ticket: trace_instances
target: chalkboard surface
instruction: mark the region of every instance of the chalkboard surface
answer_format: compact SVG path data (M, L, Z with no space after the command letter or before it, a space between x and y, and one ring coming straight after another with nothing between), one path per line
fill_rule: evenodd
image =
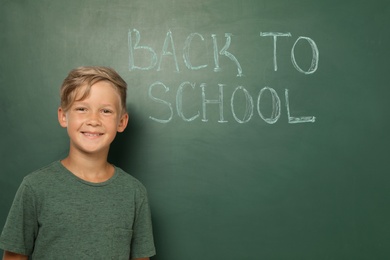
M147 1L143 0L11 1L2 0L0 11L0 90L1 123L0 226L4 223L18 185L26 174L42 166L66 156L68 139L65 131L57 124L56 113L59 102L59 86L70 69L83 65L103 65L115 68L129 84L128 105L131 120L128 129L113 143L110 160L143 182L148 190L152 209L157 255L152 260L232 259L297 259L304 260L387 259L390 255L390 171L389 160L390 130L389 49L390 2L383 0L366 1L312 0L287 1L277 0L163 0Z

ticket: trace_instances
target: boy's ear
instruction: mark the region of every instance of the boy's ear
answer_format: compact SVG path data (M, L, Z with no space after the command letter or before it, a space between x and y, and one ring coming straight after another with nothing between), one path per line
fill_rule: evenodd
M67 120L65 111L60 107L58 109L58 120L60 125L65 128L67 127Z
M121 117L118 124L117 131L118 132L123 132L127 126L129 118L129 117L128 113L124 113Z

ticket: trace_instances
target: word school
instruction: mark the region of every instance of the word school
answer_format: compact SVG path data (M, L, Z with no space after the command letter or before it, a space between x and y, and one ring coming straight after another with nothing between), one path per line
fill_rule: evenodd
M257 112L261 119L270 124L274 124L279 120L281 113L281 100L275 89L269 87L265 87L261 89L257 98L256 107ZM233 92L230 101L230 106L232 114L236 122L241 123L246 123L250 121L254 113L255 107L253 99L250 93L243 86L237 86ZM218 84L219 93L217 99L206 99L206 84L203 83L198 86L201 88L201 105L202 115L201 119L204 123L209 121L207 114L207 105L217 105L219 108L219 123L228 123L224 116L224 94L223 90L225 86L224 84ZM174 109L172 103L168 101L154 96L152 91L156 88L160 88L165 92L169 92L170 90L163 82L154 82L149 88L148 94L150 99L167 107L170 112L167 118L158 118L151 116L148 118L160 123L168 123L172 121L174 114ZM186 88L194 90L196 86L196 83L183 82L178 88L176 95L176 111L178 116L186 122L190 122L200 118L200 111L193 112L193 115L185 115L183 111L183 93ZM288 124L315 122L315 116L299 116L301 117L292 116L290 112L289 90L285 88L285 104L287 111ZM236 113L237 105L235 101L237 93L241 92L245 98L245 105L239 104L245 107L245 114L240 118ZM260 105L264 99L267 92L270 94L271 100L271 115L267 117L262 111Z

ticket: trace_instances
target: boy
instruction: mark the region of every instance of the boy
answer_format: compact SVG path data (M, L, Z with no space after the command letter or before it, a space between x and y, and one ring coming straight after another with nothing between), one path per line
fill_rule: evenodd
M117 133L125 131L128 121L128 115L126 111L126 83L114 70L104 67L81 67L71 71L61 86L61 104L58 110L58 119L61 126L67 129L70 140L69 155L61 161L57 161L26 176L18 190L2 233L0 237L0 248L4 249L4 260L13 259L27 259L29 255L34 259L78 259L132 259L147 260L155 254L152 231L150 212L145 188L140 182L120 169L107 162L109 148Z

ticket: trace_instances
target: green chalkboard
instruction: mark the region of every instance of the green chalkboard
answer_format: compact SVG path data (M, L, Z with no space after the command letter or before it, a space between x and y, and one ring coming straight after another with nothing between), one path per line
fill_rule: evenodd
M59 102L59 86L70 69L83 65L103 65L115 68L129 84L128 105L131 120L129 126L112 145L111 161L142 181L148 189L151 204L157 253L153 260L238 259L294 259L305 260L386 259L390 254L390 188L389 147L390 143L388 63L390 55L390 2L383 0L366 1L312 0L285 1L279 0L132 0L90 0L64 1L60 0L10 1L2 0L0 11L0 90L1 125L0 226L4 223L18 185L27 173L67 155L67 132L57 124L56 113Z

